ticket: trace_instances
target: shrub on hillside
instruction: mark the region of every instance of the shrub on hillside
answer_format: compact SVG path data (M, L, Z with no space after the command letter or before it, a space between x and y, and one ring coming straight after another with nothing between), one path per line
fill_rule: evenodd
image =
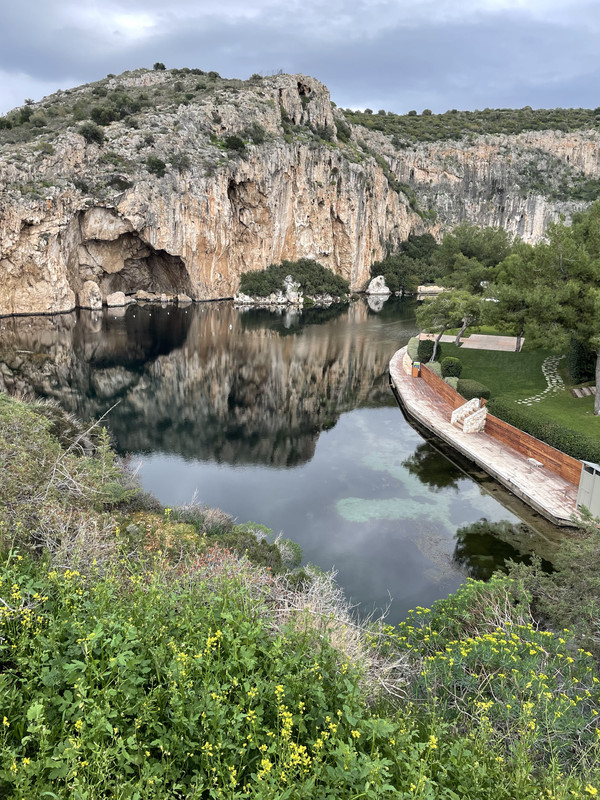
M467 400L475 398L480 398L489 399L491 395L491 390L486 386L475 380L469 379L459 379L457 386L457 391Z
M463 368L460 359L453 357L446 357L441 360L442 377L446 378L453 377L460 378Z
M90 116L93 121L99 125L106 126L110 124L110 123L119 119L119 115L116 109L109 105L99 105L91 108Z
M187 153L175 152L170 156L169 162L172 168L176 170L181 173L186 171L191 168L191 161L190 157Z
M166 171L166 166L165 162L161 159L151 154L147 159L145 163L147 170L151 173L159 177L163 177Z
M224 145L227 150L232 150L240 153L244 151L246 147L244 140L240 136L236 135L231 135L224 138L223 141Z
M99 126L92 122L82 124L78 131L88 143L95 143L102 145L104 141L104 133Z

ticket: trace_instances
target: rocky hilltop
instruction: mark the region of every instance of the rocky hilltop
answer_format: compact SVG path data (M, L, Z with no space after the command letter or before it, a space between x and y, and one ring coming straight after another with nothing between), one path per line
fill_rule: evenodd
M527 179L532 163L539 172L556 173L557 164L584 176L600 176L599 136L597 131L523 133L517 136L479 136L468 141L421 144L398 150L387 136L350 123L334 105L325 86L310 77L283 75L236 81L198 70L138 70L50 96L38 103L29 103L0 120L0 314L55 313L81 306L96 307L117 291L131 296L140 291L205 300L232 296L238 288L240 273L286 259L314 258L349 280L353 290L365 289L370 265L414 231L438 233L464 219L483 225L503 225L531 242L539 239L550 221L584 206L583 202L556 199Z

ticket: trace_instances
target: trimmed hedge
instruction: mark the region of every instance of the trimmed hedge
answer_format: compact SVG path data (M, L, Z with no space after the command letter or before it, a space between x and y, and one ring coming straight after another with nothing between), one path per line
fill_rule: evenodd
M453 377L460 378L463 367L460 359L453 357L446 357L441 360L442 377L446 378Z
M419 339L415 336L410 339L407 346L407 352L412 362L419 361L418 351Z
M518 408L508 401L496 399L487 404L489 412L508 423L518 428L551 446L577 459L600 463L600 443L589 438L579 432L566 427L544 416L540 416L540 412L522 408Z
M417 359L423 363L429 362L433 353L434 345L434 341L430 339L421 339L418 344ZM440 361L442 352L441 344L439 343L436 354L436 361Z
M489 399L491 395L491 390L486 386L475 380L469 379L459 379L457 385L457 391L467 400L475 398L482 398Z
M457 391L458 391L457 387L459 379L458 377L448 377L444 379L447 384Z
M441 367L438 361L434 362L429 362L427 365L428 369L436 375L441 378L442 376Z

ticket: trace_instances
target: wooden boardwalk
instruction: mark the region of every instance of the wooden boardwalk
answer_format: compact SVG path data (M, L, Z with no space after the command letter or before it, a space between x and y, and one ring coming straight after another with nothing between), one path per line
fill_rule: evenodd
M411 362L405 359L406 347L395 353L390 362L389 368L392 384L407 413L457 451L484 470L513 493L553 523L562 526L573 526L572 516L576 513L577 486L559 477L542 466L535 466L524 456L485 433L467 434L450 423L451 408L422 378L412 378L409 367Z

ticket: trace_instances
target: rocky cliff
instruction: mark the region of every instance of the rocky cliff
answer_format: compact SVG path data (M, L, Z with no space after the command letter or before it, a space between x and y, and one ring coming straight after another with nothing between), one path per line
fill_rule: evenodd
M548 193L527 182L529 164L555 174L558 165L582 175L600 175L597 132L523 134L517 137L476 137L472 144L436 143L397 151L385 136L347 123L322 84L312 78L284 75L233 82L199 70L138 71L53 95L0 119L0 314L52 313L99 303L115 291L131 295L140 290L174 295L183 293L198 301L232 296L238 287L240 273L286 259L313 257L349 280L354 290L366 287L370 265L414 231L440 231L464 219L484 225L504 225L532 242L541 236L549 222L584 205L548 199Z

